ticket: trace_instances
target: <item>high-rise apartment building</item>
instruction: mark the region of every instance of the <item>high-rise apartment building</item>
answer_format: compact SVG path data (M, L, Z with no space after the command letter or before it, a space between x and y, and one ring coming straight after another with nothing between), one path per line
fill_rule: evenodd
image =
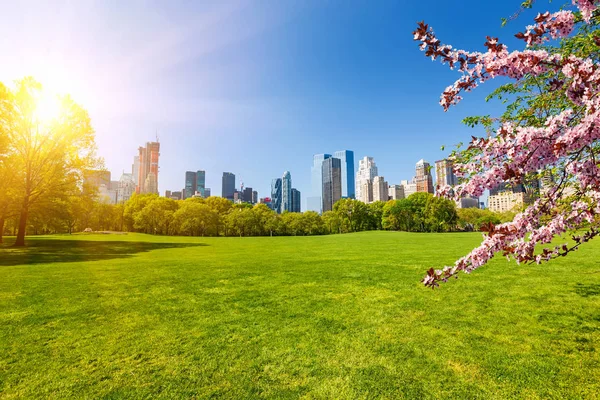
M292 195L292 186L291 175L289 171L285 171L282 177L282 188L281 205L282 211L280 212L287 211L291 211Z
M448 159L443 159L435 162L436 179L436 184L438 187L449 186L454 186L458 184L458 180L456 176L453 171L453 161Z
M313 164L311 167L311 191L310 195L307 199L307 210L314 211L320 213L322 212L322 192L323 188L322 181L322 164L325 159L331 158L331 154L315 154L313 157Z
M147 142L145 147L139 147L139 167L136 191L138 193L158 193L158 183L160 142Z
M192 171L186 171L185 174L184 198L185 199L190 198L194 195L197 190L197 176L196 172Z
M258 193L257 191L253 191L252 194L252 204L258 204Z
M376 176L373 180L372 186L373 196L373 201L381 201L386 202L388 199L388 185L383 176Z
M301 192L294 188L292 188L291 193L291 212L301 212Z
M245 187L242 191L242 197L241 199L243 202L253 204L253 199L252 201L253 193L253 189L250 187Z
M341 187L341 160L336 158L329 158L324 160L322 169L323 189L323 212L330 211L333 209L333 205L339 200L341 199L342 188Z
M222 197L230 200L234 200L235 184L235 174L228 172L223 172L222 181Z
M397 200L405 198L404 190L404 186L402 185L390 185L388 189L388 195L389 199L393 200Z
M401 185L403 188L405 198L407 198L412 194L417 192L417 185L414 180L410 181L406 180L401 180Z
M282 178L277 178L272 180L271 191L271 208L278 213L282 212L281 202L282 192Z
M421 192L434 193L433 181L430 169L430 164L422 159L417 162L416 167L416 173L415 182L417 186L417 192Z
M211 189L209 188L205 188L205 198L211 197Z
M206 175L204 170L200 170L196 172L196 187L195 191L199 192L202 198L206 197L205 196L205 185Z
M363 180L360 187L360 191L359 190L360 195L358 199L364 203L368 204L373 202L373 182L369 179L365 180ZM357 192L359 188L359 187L357 187Z
M334 157L340 159L341 163L341 171L342 193L342 198L350 198L354 199L356 197L355 188L355 183L354 152L349 150L344 150L340 151L336 151L334 154Z
M372 183L374 178L378 175L378 170L373 158L371 157L365 157L359 161L359 166L358 170L356 174L356 198L360 199L362 202L368 202L364 200L369 197L367 192L367 195L363 195L361 194L363 186L369 181Z

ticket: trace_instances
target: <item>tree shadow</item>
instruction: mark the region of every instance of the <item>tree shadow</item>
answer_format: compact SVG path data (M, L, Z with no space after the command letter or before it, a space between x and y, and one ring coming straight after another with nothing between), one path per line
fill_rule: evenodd
M589 284L577 283L575 286L575 293L583 297L598 296L600 295L600 284Z
M204 243L174 243L127 241L117 241L69 240L34 238L29 238L26 247L10 247L11 243L0 244L0 266L26 265L107 260L118 258L128 258L138 253L162 249L172 249L203 246L208 246Z

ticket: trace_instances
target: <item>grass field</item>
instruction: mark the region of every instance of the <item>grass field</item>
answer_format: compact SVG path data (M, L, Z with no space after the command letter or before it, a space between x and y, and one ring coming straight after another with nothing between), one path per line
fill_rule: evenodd
M427 267L449 264L480 242L480 234L416 234L385 232L315 237L247 238L181 238L126 235L53 236L30 238L27 250L0 247L0 398L274 398L390 398L599 398L600 389L600 241L593 242L572 256L544 265L518 266L503 259L432 292L418 283Z

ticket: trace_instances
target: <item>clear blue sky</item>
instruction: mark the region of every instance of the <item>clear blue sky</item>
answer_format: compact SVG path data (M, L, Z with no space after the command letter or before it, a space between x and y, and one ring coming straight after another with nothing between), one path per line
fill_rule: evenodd
M347 149L353 150L357 159L366 155L374 157L381 173L391 185L414 175L414 164L422 157L432 163L446 155L439 147L469 140L471 134L482 134L461 125L460 120L466 115L498 113L498 106L485 104L483 98L494 86L488 83L466 97L460 105L445 113L438 104L440 93L457 78L457 73L424 57L411 37L417 21L424 20L433 26L442 41L461 48L484 51L485 35L500 36L502 43L518 45L512 35L531 22L532 12L524 13L520 19L501 29L500 18L516 12L521 1L442 0L416 1L174 1L82 1L5 2L0 27L0 80L7 83L30 73L50 86L68 91L89 110L97 133L98 152L117 180L122 170L129 171L138 146L160 134L161 149L159 191L182 189L185 170L207 170L207 186L220 195L222 171L231 171L248 186L257 189L261 197L269 194L271 180L289 169L294 186L302 191L303 208L309 189L312 154Z

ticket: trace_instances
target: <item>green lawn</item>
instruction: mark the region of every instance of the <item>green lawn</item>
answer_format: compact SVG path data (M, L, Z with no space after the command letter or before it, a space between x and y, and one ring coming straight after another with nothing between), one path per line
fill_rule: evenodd
M479 243L481 234L418 234L383 232L315 237L239 238L180 238L127 235L54 236L31 238L26 250L0 247L0 398L184 398L455 398L597 398L600 391L600 239L568 257L544 265L520 266L501 258L469 276L463 275L434 292L418 283L427 267L447 265Z

